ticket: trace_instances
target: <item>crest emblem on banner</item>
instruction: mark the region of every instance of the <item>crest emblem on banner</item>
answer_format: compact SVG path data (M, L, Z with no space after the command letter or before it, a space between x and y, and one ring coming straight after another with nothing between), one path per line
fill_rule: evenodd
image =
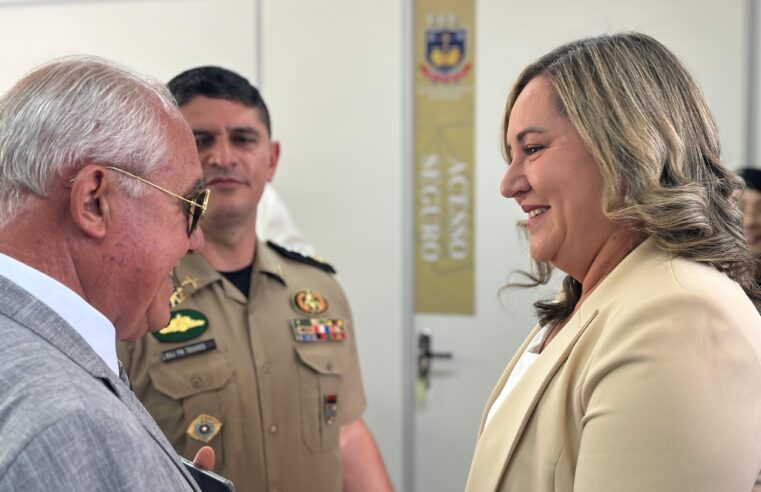
M444 26L438 25L425 30L425 41L424 45L425 55L425 62L420 68L424 76L433 82L456 82L466 75L471 69L472 63L466 63L468 51L467 32L465 28L448 25Z

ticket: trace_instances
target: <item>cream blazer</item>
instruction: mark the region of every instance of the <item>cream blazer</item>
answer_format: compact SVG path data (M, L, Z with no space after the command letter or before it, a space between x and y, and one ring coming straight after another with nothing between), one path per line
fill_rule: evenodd
M725 275L707 266L667 255L648 239L631 253L605 278L519 381L484 429L484 419L519 357L539 328L535 326L496 384L485 409L466 488L467 492L486 491L536 492L550 491L601 492L761 492L761 317L739 286Z

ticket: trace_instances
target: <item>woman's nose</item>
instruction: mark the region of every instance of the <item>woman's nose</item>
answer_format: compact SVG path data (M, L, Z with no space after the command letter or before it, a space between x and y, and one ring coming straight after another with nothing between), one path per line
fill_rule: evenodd
M524 173L522 164L516 163L508 165L500 185L500 191L503 196L507 198L515 198L519 195L529 190L530 186Z

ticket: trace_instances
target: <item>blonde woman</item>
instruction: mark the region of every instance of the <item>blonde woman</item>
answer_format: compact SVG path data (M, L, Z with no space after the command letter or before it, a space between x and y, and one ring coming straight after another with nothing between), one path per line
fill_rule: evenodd
M467 491L667 491L744 492L761 489L761 322L757 307L761 298L753 276L754 261L743 242L740 213L733 197L743 184L720 162L717 129L698 87L680 61L660 43L643 34L627 33L580 40L556 49L522 71L509 97L504 120L504 146L509 165L501 185L502 195L515 200L525 213L531 256L536 264L533 283L547 282L551 266L567 274L558 297L534 304L539 321L499 380L486 406L468 481Z

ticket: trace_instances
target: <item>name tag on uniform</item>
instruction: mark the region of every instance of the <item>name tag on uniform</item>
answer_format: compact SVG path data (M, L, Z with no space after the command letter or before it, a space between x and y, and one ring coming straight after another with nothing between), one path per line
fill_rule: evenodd
M340 342L346 339L347 335L344 324L344 320L339 319L311 318L291 319L290 324L294 337L297 342Z
M179 347L171 350L163 351L161 354L161 358L162 362L171 362L186 357L199 354L209 350L216 349L216 343L214 339L210 339Z

